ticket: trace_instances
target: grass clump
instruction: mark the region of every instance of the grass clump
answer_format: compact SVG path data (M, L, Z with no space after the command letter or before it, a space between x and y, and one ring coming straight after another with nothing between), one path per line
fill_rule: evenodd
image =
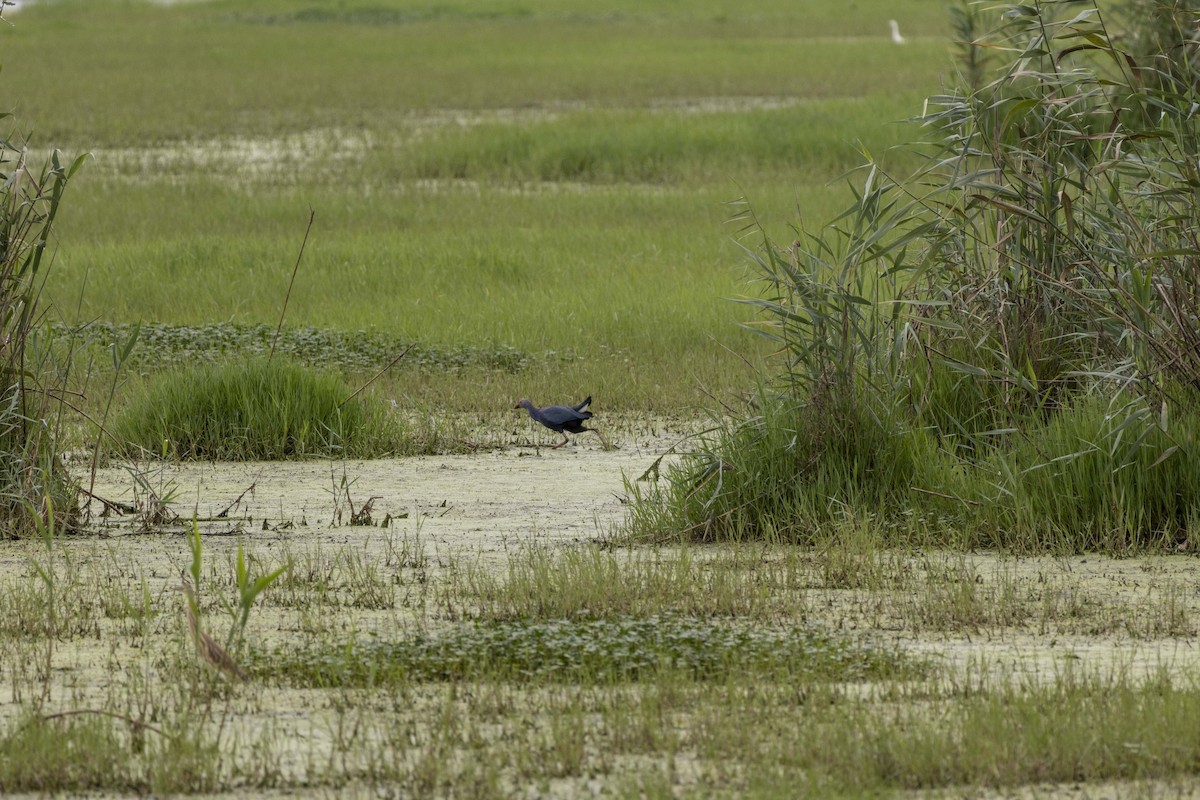
M761 404L755 413L736 421L724 421L678 469L667 470L658 485L627 484L636 501L632 518L634 530L664 542L681 535L690 540L704 542L788 538L817 543L826 522L895 515L917 503L913 487L928 485L945 458L928 432L867 413L844 410L839 414L791 399L780 398Z
M398 420L388 415L383 406L371 397L353 397L354 390L334 373L313 371L298 364L283 361L253 360L238 364L215 364L163 373L155 377L113 423L113 438L151 453L185 459L242 460L295 458L332 455L357 458L412 452L425 445L406 435Z
M999 523L996 544L1005 544L1005 531L1027 531L1037 536L1035 547L1123 551L1141 544L1170 547L1187 545L1193 539L1200 502L1197 480L1200 475L1200 416L1181 408L1175 420L1162 419L1138 399L1115 409L1107 398L1085 398L1003 449L991 453L978 466L979 475L990 476L991 482L976 485L982 489L975 506L979 529Z
M1200 455L1196 451L1200 324L1199 247L1189 224L1199 209L1191 184L1200 136L1194 111L1200 92L1194 65L1152 52L1129 54L1095 5L1029 3L1011 7L989 34L976 7L958 10L962 88L928 100L922 121L933 142L912 145L933 157L902 182L872 162L851 206L817 234L801 230L788 248L775 244L749 210L743 219L762 244L746 251L762 277L763 296L745 301L763 315L753 326L773 342L784 357L780 378L759 394L756 408L672 472L666 486L641 491L634 531L657 537L680 533L703 540L776 536L810 542L825 524L872 517L906 537L981 544L1035 550L1051 545L1069 550L1185 543L1200 505ZM1188 42L1200 11L1183 14L1130 15L1131 25L1183 26L1136 40Z

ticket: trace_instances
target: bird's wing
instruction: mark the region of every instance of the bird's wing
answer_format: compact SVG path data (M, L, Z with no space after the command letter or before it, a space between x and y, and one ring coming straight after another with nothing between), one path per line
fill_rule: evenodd
M590 412L577 410L576 408L564 406L550 406L539 410L542 418L554 425L561 425L577 421L581 421L589 419L593 416Z

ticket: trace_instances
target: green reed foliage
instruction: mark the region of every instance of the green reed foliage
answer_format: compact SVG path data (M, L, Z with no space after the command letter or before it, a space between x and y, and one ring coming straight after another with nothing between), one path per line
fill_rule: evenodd
M48 333L39 300L52 259L52 232L67 183L83 163L83 155L68 164L56 150L40 168L28 163L27 147L14 138L0 139L0 536L22 536L46 527L70 531L76 511L76 486L61 463L56 445L57 416L61 409L52 370L48 369Z
M1094 4L1049 0L1004 6L995 30L982 36L976 11L957 13L964 89L928 99L922 119L931 141L911 145L930 157L916 173L899 182L872 162L850 208L816 234L800 230L790 248L775 245L748 211L747 230L762 241L748 252L766 287L760 297L745 301L761 312L755 327L779 346L783 361L779 386L764 393L759 409L685 464L656 495L667 498L674 527L710 539L780 530L801 538L846 512L886 515L909 506L970 521L980 541L1038 548L1050 541L1073 548L1178 540L1184 537L1200 503L1193 408L1200 395L1200 197L1194 191L1200 132L1194 111L1200 96L1190 62L1125 51ZM1171 7L1180 40L1200 22L1200 13ZM992 62L975 52L987 46Z
M410 452L418 446L379 402L370 397L351 397L354 391L337 374L312 370L295 363L257 359L235 364L213 364L162 373L154 377L112 424L114 438L155 455L226 460L279 459L319 456L369 457L398 452Z

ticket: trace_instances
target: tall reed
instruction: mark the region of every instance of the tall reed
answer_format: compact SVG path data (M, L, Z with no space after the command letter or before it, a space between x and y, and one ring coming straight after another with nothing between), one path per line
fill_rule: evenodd
M761 313L752 325L779 344L783 368L750 417L685 465L650 502L664 500L680 514L634 514L661 535L662 521L709 536L744 536L746 528L732 521L769 510L753 527L803 539L847 512L920 517L943 516L971 526L980 542L1040 547L1051 541L1069 547L1184 539L1200 505L1200 464L1195 457L1200 381L1200 171L1199 80L1187 53L1200 13L1173 3L1143 1L1146 13L1129 16L1156 34L1113 30L1095 4L1042 0L1004 6L993 31L981 37L979 12L970 6L953 16L960 37L961 89L929 98L921 120L930 140L909 145L928 157L915 173L899 181L871 160L852 206L817 234L800 230L790 248L779 247L747 213L747 231L760 241L749 251L766 291L747 302ZM772 471L733 466L749 449L776 450ZM755 436L768 418L783 428L785 448L769 444L781 435ZM1062 514L1059 496L1098 498ZM1122 41L1168 49L1131 52ZM1080 481L1095 483L1096 492L1081 493ZM722 481L707 478L720 462ZM796 505L824 512L797 515Z
M43 528L70 530L77 511L76 486L62 465L56 445L57 420L63 398L48 366L50 357L49 332L39 300L52 258L52 232L67 183L83 163L83 155L66 164L57 150L41 168L29 164L26 146L13 136L0 140L0 537L28 536Z

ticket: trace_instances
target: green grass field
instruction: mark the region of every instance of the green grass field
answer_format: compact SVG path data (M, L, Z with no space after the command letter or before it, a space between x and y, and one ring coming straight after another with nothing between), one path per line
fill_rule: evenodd
M823 223L847 197L842 176L862 161L859 142L887 161L886 148L914 134L898 121L919 113L923 97L942 88L951 69L942 2L908 2L900 22L909 42L896 47L888 36L889 3L757 4L751 13L737 3L593 5L539 1L491 4L210 2L164 7L118 2L56 2L22 8L0 32L5 99L36 154L53 147L95 155L68 191L49 291L58 316L70 322L276 325L311 208L317 215L287 312L288 326L373 331L435 347L512 348L526 356L523 369L473 368L449 372L402 364L380 386L406 408L486 409L519 394L549 399L591 392L606 409L669 410L692 408L749 386L762 347L736 325L745 312L725 299L754 291L736 246L730 201L747 197L770 230L787 239L790 225Z

